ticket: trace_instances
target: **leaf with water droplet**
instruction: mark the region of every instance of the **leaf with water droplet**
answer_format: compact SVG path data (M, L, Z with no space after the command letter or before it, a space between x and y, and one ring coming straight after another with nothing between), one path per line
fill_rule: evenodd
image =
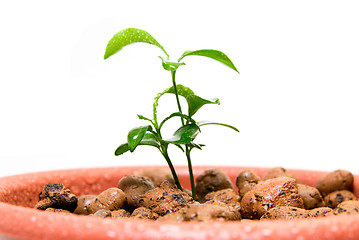
M162 57L158 57L162 60L162 65L165 70L170 71L175 71L177 70L179 66L184 65L186 64L182 62L181 63L179 62L175 62L167 60Z
M200 50L192 51L187 51L182 54L182 55L178 60L179 63L184 57L189 56L195 56L195 55L199 56L203 56L211 58L220 62L224 64L229 67L235 71L239 73L232 61L229 59L227 55L220 51L211 49L204 49Z
M147 132L142 139L138 145L138 146L143 145L152 146L158 148L160 148L160 144L157 139L155 135L153 133L149 132ZM115 154L116 156L121 155L126 152L130 150L129 145L130 144L126 143L121 145L116 149Z
M185 98L188 104L188 114L190 117L194 115L201 107L207 104L217 104L219 105L220 103L218 99L211 100L207 100L200 97L194 94L194 93L191 89L180 84L176 86L178 94L179 95ZM174 87L172 86L164 91L164 93L170 93L175 94Z
M151 130L152 129L150 125L146 125L146 126L137 127L130 130L129 134L128 132L128 138L127 136L129 149L132 153L141 141L145 135L147 131Z
M113 36L107 45L104 57L104 59L106 59L114 54L118 52L124 47L130 44L142 42L143 43L147 43L158 47L166 54L167 58L169 56L162 46L158 43L156 39L150 35L147 31L135 28L129 28L122 30Z
M219 99L209 100L204 99L196 95L190 95L186 97L186 100L188 104L188 111L189 116L193 116L201 107L207 104L215 104L219 105L220 104Z

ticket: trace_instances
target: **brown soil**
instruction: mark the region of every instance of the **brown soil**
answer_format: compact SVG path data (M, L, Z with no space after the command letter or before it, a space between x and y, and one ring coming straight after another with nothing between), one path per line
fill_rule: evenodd
M359 212L359 199L352 193L354 177L350 172L343 170L338 170L327 174L319 180L316 187L301 184L295 176L283 168L272 168L261 178L250 170L239 172L236 181L236 186L233 186L227 175L216 169L208 169L198 176L196 180L196 188L198 201L194 201L189 190L182 191L176 188L169 172L162 170L147 170L137 175L127 175L120 179L117 187L110 188L97 195L76 196L60 183L47 183L39 195L39 201L34 208L41 210L57 212L68 214L90 215L94 217L111 218L136 218L160 221L164 220L187 221L210 221L214 220L229 221L239 221L243 219L258 220L273 220L278 219L287 220L303 218L323 217L341 214L354 214Z

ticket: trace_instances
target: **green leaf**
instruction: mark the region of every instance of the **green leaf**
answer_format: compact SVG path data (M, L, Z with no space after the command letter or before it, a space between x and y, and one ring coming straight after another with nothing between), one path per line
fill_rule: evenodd
M132 153L138 145L142 140L148 130L151 130L151 126L149 125L145 126L143 126L135 128L133 128L128 134L128 138L127 136L129 149Z
M164 69L169 71L173 71L177 70L179 66L184 65L186 64L184 63L174 62L167 60L163 59L165 58L159 57L162 61L162 65Z
M140 145L145 145L152 146L158 148L160 148L160 144L157 139L155 135L151 132L147 132L139 144Z
M235 127L227 124L215 122L205 121L199 121L201 122L197 122L198 126L201 126L199 127L206 125L218 125L227 127L232 129L238 132L241 132Z
M186 98L191 95L194 95L194 92L188 87L186 87L180 84L178 84L177 86L176 84L177 91L179 95L184 97ZM164 93L173 93L174 95L174 88L173 86L169 88L164 91Z
M195 124L189 124L181 127L176 131L170 139L164 141L167 143L178 144L187 144L193 141L197 135L200 131L199 127Z
M180 84L176 85L176 86L178 94L179 95L185 98L188 104L188 113L189 117L192 117L203 105L208 104L220 104L219 100L215 99L212 101L204 99L194 94L194 93L191 89ZM157 125L157 112L158 102L159 100L164 94L169 93L175 94L174 88L173 86L156 95L158 96L154 97L153 109L153 113L154 125L158 126Z
M157 41L154 37L153 37L147 32L143 30L134 28L130 28L122 30L121 31L114 35L110 41L108 42L104 56L104 60L118 52L124 47L130 44L141 42L151 44L158 47L168 56L167 52L164 49Z
M179 84L178 86L177 84L177 91L179 95L185 98L188 104L188 114L189 116L193 116L201 107L207 104L217 104L219 105L220 103L218 99L215 99L212 101L204 99L194 94L194 92L189 88ZM174 88L172 87L170 88L165 90L165 93L170 93L175 94Z
M174 93L174 89L173 86L169 88L160 93L159 92L155 98L154 97L153 110L153 116L155 124L157 124L157 112L158 102L159 100L164 94L169 93ZM194 94L192 90L188 88L181 85L177 85L177 90L179 95L184 96L186 96L190 94Z
M128 143L127 143L120 145L115 151L115 155L117 156L121 155L126 152L130 150L129 149Z
M220 62L224 64L229 67L235 71L239 73L238 71L231 60L222 52L217 50L209 49L202 49L204 50L188 51L184 52L180 58L178 60L179 63L183 58L187 56L191 56L195 55L198 56L203 56L211 58Z
M217 98L212 101L204 99L196 95L190 95L186 97L186 100L188 104L188 112L189 116L193 116L201 107L207 104L215 104L219 105L220 103L218 98L217 100Z
M137 145L143 145L152 146L158 148L160 148L160 144L157 140L154 134L150 132L147 132L144 136L140 143ZM126 152L130 150L129 145L130 144L126 143L121 145L116 149L115 154L116 156L121 155Z

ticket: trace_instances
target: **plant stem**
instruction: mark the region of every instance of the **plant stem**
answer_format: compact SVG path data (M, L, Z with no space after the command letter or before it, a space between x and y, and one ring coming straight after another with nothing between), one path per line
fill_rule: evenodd
M165 158L170 169L176 185L178 189L181 189L179 190L183 191L183 189L179 181L178 177L174 168L171 161L167 151L167 146L163 146L162 144L162 150L161 152L164 157Z
M196 199L196 192L194 178L193 173L191 160L190 155L190 150L188 146L188 144L186 144L186 155L188 164L188 168L189 172L191 185L192 197L195 201ZM172 79L173 86L176 98L178 109L181 114L182 112L177 89L176 84L175 77L176 71L171 71ZM184 120L181 116L181 121L183 127L184 125Z
M190 176L191 187L192 195L193 200L197 201L196 196L196 191L194 179L191 160L190 153L190 151L188 147L188 145L186 145L186 155L188 164L188 168Z
M173 85L176 98L178 109L181 114L182 112L182 111L179 99L176 83L175 78L176 71L171 71L172 79L172 81ZM181 118L182 126L184 125L184 121L183 118Z

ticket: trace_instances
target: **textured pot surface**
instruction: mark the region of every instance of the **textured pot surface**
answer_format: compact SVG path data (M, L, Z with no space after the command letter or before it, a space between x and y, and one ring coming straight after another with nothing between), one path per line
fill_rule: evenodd
M235 222L222 222L218 221L210 223L188 222L183 223L128 219L104 219L88 216L67 215L58 213L39 211L32 208L38 200L38 194L46 183L62 183L76 195L91 194L97 194L109 187L117 186L118 180L126 174L134 174L144 168L136 166L137 167L121 167L89 169L82 169L55 171L20 175L0 178L0 239L87 239L217 239L359 239L359 214L353 215L343 215L321 218L286 221L251 221L247 220ZM325 172L294 170L288 170L293 173L305 184L315 186L317 181ZM227 173L233 182L240 171L249 167L216 167ZM186 167L176 167L183 185L188 188L190 186ZM195 177L207 168L215 168L202 166L194 168ZM263 168L250 168L261 177L267 169ZM359 176L355 175L355 192L358 197L359 191Z

